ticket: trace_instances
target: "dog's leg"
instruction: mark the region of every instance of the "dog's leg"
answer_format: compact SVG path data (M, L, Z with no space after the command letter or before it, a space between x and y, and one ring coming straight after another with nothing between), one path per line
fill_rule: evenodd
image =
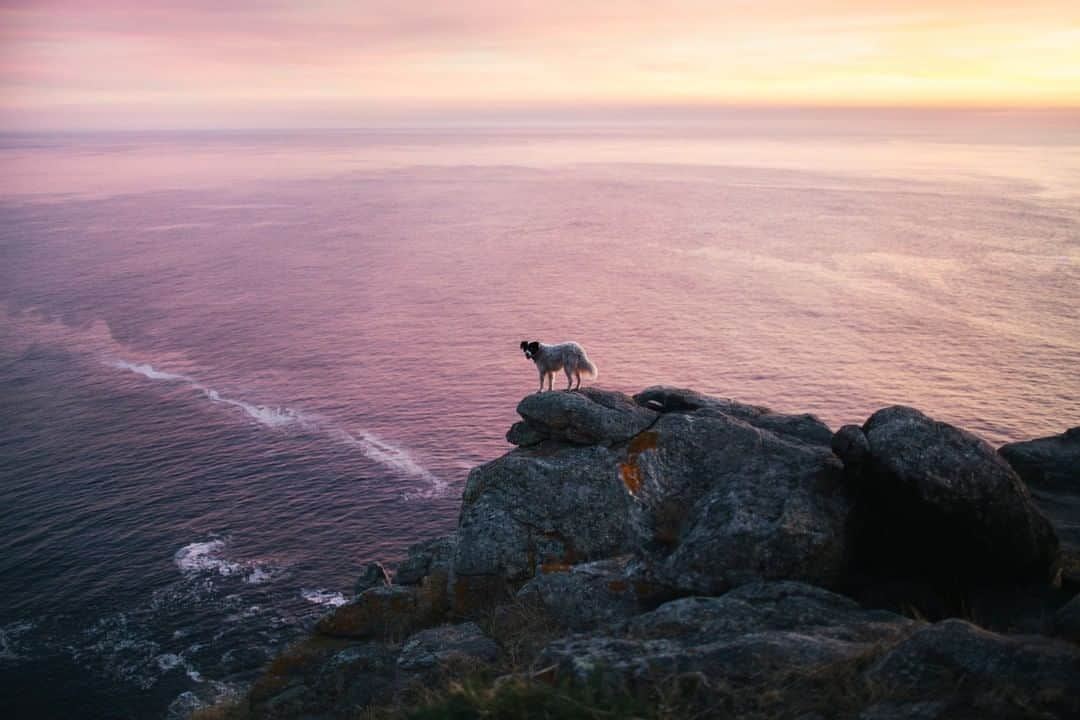
M575 372L576 380L576 385L575 390L580 390L581 375L580 370L576 370Z
M566 366L564 369L567 379L568 384L566 390L567 391L572 391L573 381L572 372L569 366Z
M537 394L543 392L544 383L545 379L545 374L546 374L543 370L539 370L539 388Z
M547 378L548 376L548 390L552 392L552 386L553 382L554 372L549 372Z

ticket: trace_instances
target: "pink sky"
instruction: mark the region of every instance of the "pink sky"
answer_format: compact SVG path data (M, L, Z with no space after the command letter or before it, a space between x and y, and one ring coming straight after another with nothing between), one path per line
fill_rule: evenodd
M0 0L0 128L341 126L491 117L499 112L546 117L564 112L619 107L682 108L718 105L873 105L1080 106L1080 5L1074 1L1038 0L1028 3L956 0L896 2L838 0L724 2L608 0L462 0L452 3L387 0L230 1L158 2L154 0Z

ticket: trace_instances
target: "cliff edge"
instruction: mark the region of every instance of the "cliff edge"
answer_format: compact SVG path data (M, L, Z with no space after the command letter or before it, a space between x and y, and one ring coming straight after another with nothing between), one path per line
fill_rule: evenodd
M996 451L977 436L903 406L889 407L835 433L813 415L790 415L678 388L652 387L634 396L597 389L529 395L517 407L521 419L506 434L514 449L469 473L456 532L414 545L392 577L377 564L366 570L351 601L320 620L311 637L286 651L265 670L242 702L201 712L202 716L272 718L381 716L530 716L564 700L569 708L600 702L599 716L945 718L968 717L1074 717L1080 715L1080 607L1071 544L1062 552L1057 531L1017 471L1080 490L1075 461L1080 432Z

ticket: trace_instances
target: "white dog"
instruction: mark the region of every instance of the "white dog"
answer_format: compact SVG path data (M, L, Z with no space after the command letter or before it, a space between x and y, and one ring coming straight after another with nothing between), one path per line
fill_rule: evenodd
M567 391L579 389L582 375L595 379L598 375L598 369L587 357L583 348L575 342L566 342L553 345L549 345L535 341L522 341L520 346L526 357L534 362L539 372L540 386L538 392L542 392L546 377L548 385L548 391L552 389L553 375L560 370L564 370L568 380ZM577 383L576 387L573 386L575 378Z

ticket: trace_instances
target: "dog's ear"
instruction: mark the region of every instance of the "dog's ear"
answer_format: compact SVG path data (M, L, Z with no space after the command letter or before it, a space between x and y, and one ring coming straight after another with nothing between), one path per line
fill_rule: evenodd
M521 341L520 345L520 349L524 351L528 348L528 342L526 341Z
M539 341L534 341L528 344L528 349L534 353L538 352L539 348Z

